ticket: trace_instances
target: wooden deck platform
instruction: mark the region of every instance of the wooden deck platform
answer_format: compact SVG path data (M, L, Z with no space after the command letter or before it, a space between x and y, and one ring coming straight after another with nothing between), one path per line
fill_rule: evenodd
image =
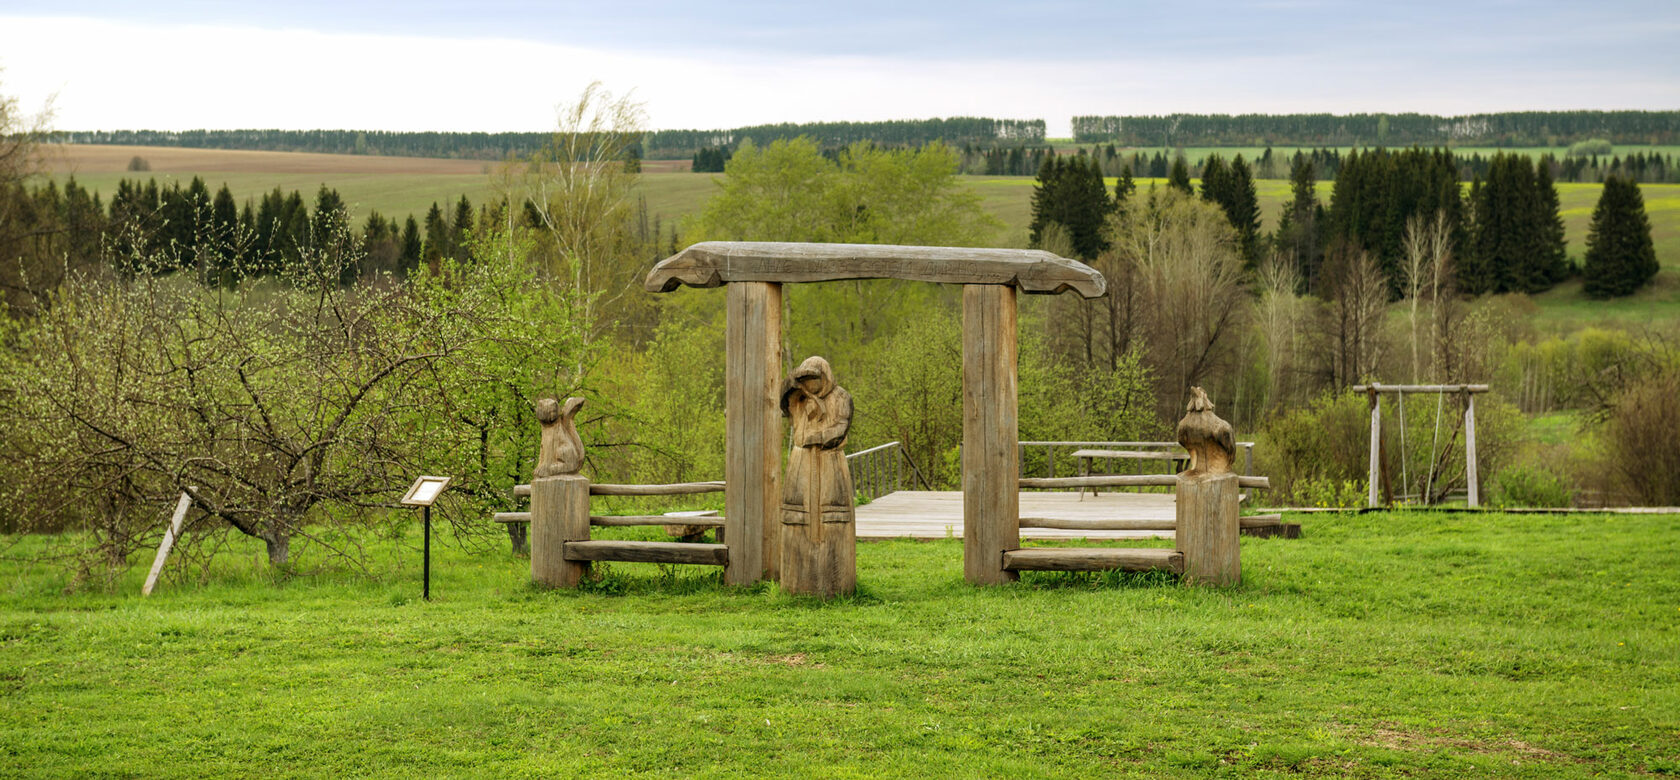
M914 538L919 539L961 538L962 534L962 492L897 491L856 508L856 530L858 539ZM1121 518L1172 522L1175 517L1175 497L1169 493L1109 493L1081 498L1078 493L1023 491L1020 498L1020 517L1093 520ZM1022 528L1020 534L1021 539L1110 539L1173 538L1172 531L1098 531Z

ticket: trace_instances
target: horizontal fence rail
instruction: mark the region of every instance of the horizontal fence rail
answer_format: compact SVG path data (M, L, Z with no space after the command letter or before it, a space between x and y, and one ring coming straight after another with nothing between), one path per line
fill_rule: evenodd
M906 466L925 490L932 490L931 486L905 452L901 442L894 441L846 455L847 465L853 481L854 489L864 501L871 501L884 495L914 486L906 482Z

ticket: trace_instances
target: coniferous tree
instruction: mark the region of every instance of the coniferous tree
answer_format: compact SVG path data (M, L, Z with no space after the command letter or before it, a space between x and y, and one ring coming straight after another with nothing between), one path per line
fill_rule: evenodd
M418 224L411 213L406 219L402 233L398 264L399 274L405 277L417 269L423 252L423 245Z
M1114 204L1117 211L1121 208L1136 190L1136 184L1133 178L1131 165L1125 165L1121 167L1114 195Z
M463 195L457 205L451 225L450 243L451 249L450 256L461 263L467 261L470 250L469 236L474 225L474 211L467 197Z
M1323 210L1316 198L1315 166L1312 158L1298 153L1294 159L1291 172L1291 200L1284 204L1276 237L1279 251L1293 263L1299 274L1303 291L1316 290L1322 256L1319 227L1323 217Z
M1173 161L1171 171L1168 178L1168 186L1178 189L1186 195L1194 195L1188 165L1184 156L1180 153Z
M1226 174L1226 179L1222 188L1226 200L1220 203L1238 234L1239 246L1246 269L1252 270L1258 265L1260 250L1259 242L1260 216L1257 196L1251 169L1239 153L1234 158Z
M424 220L424 231L425 241L422 259L429 264L435 263L451 253L449 226L438 203L434 201Z
M1594 298L1605 298L1631 294L1650 281L1659 269L1641 191L1633 178L1611 175L1606 178L1600 198L1594 210L1587 240L1587 249L1582 269L1584 293Z
M1201 176L1202 182L1200 195L1202 200L1223 206L1229 199L1227 188L1228 182L1226 165L1222 157L1217 154L1210 154L1204 163Z

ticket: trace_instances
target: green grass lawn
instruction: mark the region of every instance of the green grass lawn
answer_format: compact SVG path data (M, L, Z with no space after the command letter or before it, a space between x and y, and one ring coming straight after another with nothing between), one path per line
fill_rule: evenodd
M618 564L591 592L533 590L526 561L445 545L435 565L434 602L420 602L415 534L389 549L371 576L330 571L271 582L251 545L226 551L208 580L172 578L149 600L136 596L144 565L128 573L116 594L63 594L59 576L9 560L0 565L0 775L800 776L1057 776L1594 777L1680 772L1680 516L1377 514L1304 516L1306 539L1244 541L1245 585L1230 590L1190 589L1148 578L1039 575L1011 587L975 588L962 583L960 541L867 543L859 549L860 596L825 604L783 596L772 587L724 589L710 571ZM28 539L10 553L38 551L44 540Z

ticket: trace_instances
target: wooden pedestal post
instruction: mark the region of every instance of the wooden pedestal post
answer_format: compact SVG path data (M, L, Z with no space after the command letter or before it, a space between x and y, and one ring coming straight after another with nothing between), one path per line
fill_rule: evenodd
M964 575L973 584L995 584L1018 580L1017 573L1003 569L1003 552L1019 547L1019 485L1017 410L1017 316L1016 289L1007 285L966 284L963 293L963 438L962 459Z
M590 535L590 503L589 480L580 474L537 478L531 482L529 539L533 582L552 587L576 587L589 570L589 562L565 560L566 542L587 541Z
M726 446L724 542L729 550L724 582L733 585L748 585L762 578L778 578L780 523L775 516L780 502L781 418L777 400L782 376L781 344L781 284L765 282L734 282L727 284L726 381Z
M1184 578L1187 583L1208 584L1221 586L1238 584L1241 580L1239 499L1238 476L1233 473L1199 474L1189 472L1180 475L1176 493L1176 548L1183 554Z

